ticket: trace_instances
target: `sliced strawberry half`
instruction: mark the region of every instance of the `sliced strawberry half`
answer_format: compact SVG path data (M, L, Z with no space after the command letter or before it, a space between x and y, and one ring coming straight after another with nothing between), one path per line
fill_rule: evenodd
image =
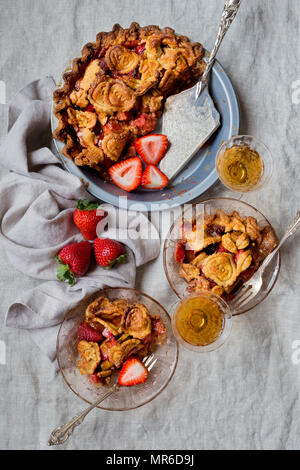
M120 373L118 381L120 385L125 386L131 386L143 383L146 381L148 373L147 369L144 365L139 359L135 358L130 358L124 363Z
M127 160L122 161L114 165L109 168L109 173L112 180L117 186L124 190L128 192L135 190L139 186L141 182L142 170L142 163L139 157L134 157Z
M147 165L157 165L166 153L168 146L168 140L166 136L167 135L151 134L140 138L136 140L135 145L137 151Z
M142 187L146 189L150 189L157 190L161 189L167 186L169 181L166 175L159 170L155 165L148 165L145 169L145 170L142 176L141 183Z

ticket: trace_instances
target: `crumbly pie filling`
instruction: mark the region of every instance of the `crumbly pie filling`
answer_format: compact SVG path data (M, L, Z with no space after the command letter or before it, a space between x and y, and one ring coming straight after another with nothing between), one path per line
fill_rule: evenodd
M277 238L271 226L261 227L253 216L244 217L235 211L230 214L218 210L213 214L206 214L202 217L195 217L191 220L185 220L182 226L182 239L178 243L185 251L183 262L179 262L179 276L185 279L188 284L188 290L192 292L199 292L204 290L211 291L230 300L237 288L251 277L258 268L265 257L274 250L277 245Z
M124 299L116 299L112 301L103 296L98 298L87 307L84 322L95 331L100 334L101 340L97 342L79 338L77 349L80 357L77 363L77 368L82 375L87 375L91 378L93 383L99 385L105 385L109 383L112 375L115 370L120 368L124 362L128 357L133 355L142 359L153 351L157 345L161 344L165 340L167 331L163 322L159 316L151 315L145 305L138 303L131 303Z

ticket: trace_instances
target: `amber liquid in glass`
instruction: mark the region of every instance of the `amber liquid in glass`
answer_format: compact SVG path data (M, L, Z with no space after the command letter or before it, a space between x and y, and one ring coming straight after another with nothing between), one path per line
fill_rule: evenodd
M258 152L247 146L242 145L240 146L235 146L226 149L220 158L217 164L217 169L220 176L226 185L235 190L239 190L245 192L255 188L261 180L263 173L263 162Z
M205 346L214 342L222 333L224 326L224 314L217 302L208 297L201 296L197 296L188 299L181 303L175 314L176 315L175 319L177 331L186 342L196 346Z

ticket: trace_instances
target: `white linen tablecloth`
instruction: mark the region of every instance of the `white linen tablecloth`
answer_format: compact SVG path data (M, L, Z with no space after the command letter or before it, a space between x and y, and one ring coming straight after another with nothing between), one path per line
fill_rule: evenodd
M212 449L298 449L300 429L300 354L296 353L300 343L300 296L299 235L283 249L282 269L277 284L266 301L250 313L234 319L231 340L221 349L208 355L198 355L181 350L177 371L168 388L153 402L139 409L122 413L113 413L95 410L62 448L67 449ZM242 3L240 11L219 52L218 58L231 77L240 99L242 115L241 133L256 135L269 146L274 156L275 170L273 178L262 192L245 195L243 199L257 206L273 224L280 235L293 217L299 204L299 133L300 99L299 87L300 73L300 47L298 21L300 9L299 0L251 1ZM125 26L134 20L141 23L173 26L177 31L203 43L209 49L213 45L224 0L121 0L63 0L49 2L45 0L0 0L1 13L0 22L0 99L1 139L5 136L8 107L3 98L8 102L18 90L31 81L46 75L58 75L86 42L92 40L98 31L108 31L116 21ZM0 247L0 284L2 320L0 324L0 449L45 449L49 434L53 428L67 420L85 406L66 386L61 376L55 374L49 361L32 342L26 331L6 328L2 324L8 306L20 293L40 283L15 270L9 262L4 251ZM138 270L136 287L153 296L169 310L176 298L167 284L161 257ZM218 184L205 195L232 195ZM161 219L157 216L152 219L158 226Z

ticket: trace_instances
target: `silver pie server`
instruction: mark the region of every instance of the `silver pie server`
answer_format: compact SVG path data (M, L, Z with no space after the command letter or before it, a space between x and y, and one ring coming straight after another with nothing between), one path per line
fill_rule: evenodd
M215 58L223 39L226 34L238 11L241 0L227 0L225 4L215 44L209 58L204 72L200 80L195 86L176 95L169 97L166 101L164 109L162 125L162 133L166 135L171 145L166 155L162 160L160 164L160 168L170 180L176 176L187 164L191 159L220 126L220 115L214 105L208 89L208 77L214 62Z

